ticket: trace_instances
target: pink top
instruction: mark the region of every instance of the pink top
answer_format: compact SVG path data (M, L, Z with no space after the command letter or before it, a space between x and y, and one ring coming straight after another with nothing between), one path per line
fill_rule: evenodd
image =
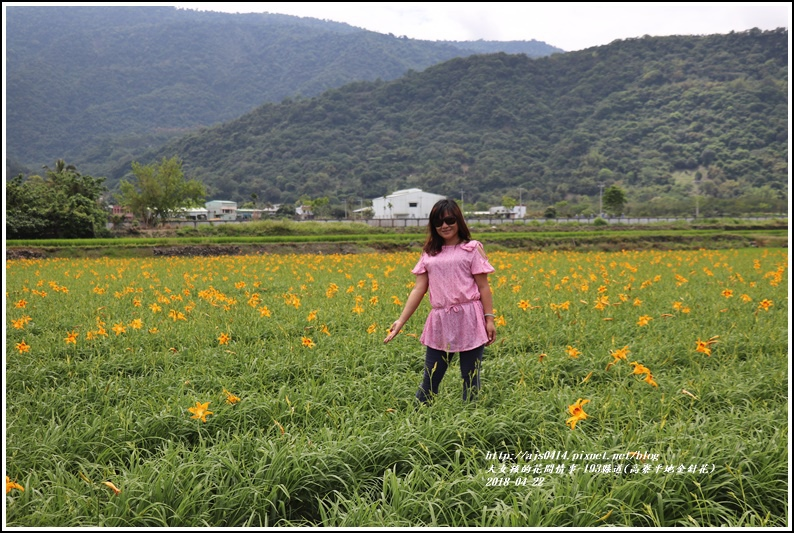
M439 254L433 256L423 253L411 273L418 274L428 273L429 297L432 308L426 321L420 340L424 345L451 353L470 350L486 344L488 340L485 324L484 312L478 287L473 274L488 274L495 271L485 256L480 242L474 240L452 246L444 246Z

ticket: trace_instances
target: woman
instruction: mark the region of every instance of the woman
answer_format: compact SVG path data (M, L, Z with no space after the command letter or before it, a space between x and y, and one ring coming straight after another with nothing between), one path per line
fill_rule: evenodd
M424 377L416 396L420 402L427 404L438 391L439 385L448 367L452 354L459 353L461 374L463 379L463 401L470 400L480 387L480 369L484 347L494 342L496 333L494 320L492 295L487 275L495 270L489 263L480 242L472 239L461 210L454 200L446 199L436 203L429 214L428 233L421 257L411 272L416 275L416 283L399 318L393 323L384 342L388 343L394 338L416 310L429 289L431 308L419 341L426 346Z

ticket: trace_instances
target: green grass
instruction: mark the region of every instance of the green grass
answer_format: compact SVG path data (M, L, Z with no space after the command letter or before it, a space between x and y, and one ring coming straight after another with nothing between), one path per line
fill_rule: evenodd
M680 249L747 247L759 242L767 246L783 246L788 238L787 230L777 229L764 230L732 229L641 230L633 229L620 230L613 228L592 231L474 232L472 237L488 244L507 248L577 250L595 249L610 250L651 248ZM363 246L373 245L388 246L419 246L424 240L424 236L416 232L379 233L347 233L295 235L262 235L254 236L245 234L220 236L141 237L82 239L52 239L7 241L8 248L49 248L56 251L59 257L91 256L96 251L102 255L112 255L118 257L144 255L153 247L195 245L207 246L220 245L236 245L249 246L278 244L291 245L326 243L345 244Z
M413 400L422 372L423 348L416 339L428 310L426 301L394 342L383 346L384 329L398 316L409 289L417 253L114 259L8 260L6 271L6 471L24 490L6 494L7 526L24 527L488 526L781 527L788 525L788 418L787 257L785 249L597 252L488 252L496 271L490 278L498 318L497 343L485 349L482 390L475 404L461 404L457 362L453 362L433 406L417 408ZM587 418L568 428L568 405L585 398ZM567 460L529 460L521 453L567 451ZM632 360L649 367L658 388L632 373ZM187 408L210 401L206 424L192 418ZM695 350L697 341L716 337L710 356ZM610 459L630 452L649 453L652 459ZM613 362L610 352L628 346L628 359ZM501 452L517 455L515 463L504 463L490 457ZM608 455L609 460L572 459L588 453ZM118 496L102 483L108 479L122 490ZM242 399L229 405L225 389ZM576 359L567 354L568 345L581 351ZM609 304L596 310L597 299L606 296ZM652 318L646 326L637 325L642 314ZM76 344L65 342L70 332L77 332ZM633 464L650 472L629 473Z

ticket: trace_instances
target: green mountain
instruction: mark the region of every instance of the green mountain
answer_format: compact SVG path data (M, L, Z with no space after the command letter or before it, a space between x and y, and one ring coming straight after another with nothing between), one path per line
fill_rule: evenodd
M499 43L477 41L468 49L465 42L446 43L414 40L375 33L336 22L274 14L232 14L183 10L170 7L140 7L10 6L6 8L6 166L9 171L27 167L35 169L63 158L88 173L103 174L121 161L128 162L142 152L199 127L232 120L262 104L300 96L309 97L358 80L391 80L452 58L470 55L485 48L543 56L562 50L536 41Z
M207 183L212 198L246 201L254 194L263 201L291 203L303 195L313 198L327 196L337 204L355 197L375 197L404 187L419 187L435 193L492 203L507 195L541 204L577 205L583 213L589 199L598 197L600 184L617 184L626 190L635 214L667 209L702 195L702 206L714 214L735 210L782 209L788 194L788 31L754 31L706 36L647 37L625 40L581 51L536 58L500 53L457 58L392 81L354 82L310 98L290 98L278 104L265 104L235 120L185 135L148 155L144 163L176 155L183 159L186 174ZM129 172L129 166L119 166L108 178L111 184Z

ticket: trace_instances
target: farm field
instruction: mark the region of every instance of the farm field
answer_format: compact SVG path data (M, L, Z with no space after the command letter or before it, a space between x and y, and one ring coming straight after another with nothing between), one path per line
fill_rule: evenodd
M417 340L429 307L426 299L400 335L387 346L382 341L411 289L418 252L6 260L6 526L25 527L487 526L780 527L788 526L788 252L778 248L566 252L488 251L495 273L490 276L498 327L496 342L485 349L481 391L475 403L463 404L456 359L431 407L418 407L413 399L421 378L424 350Z

